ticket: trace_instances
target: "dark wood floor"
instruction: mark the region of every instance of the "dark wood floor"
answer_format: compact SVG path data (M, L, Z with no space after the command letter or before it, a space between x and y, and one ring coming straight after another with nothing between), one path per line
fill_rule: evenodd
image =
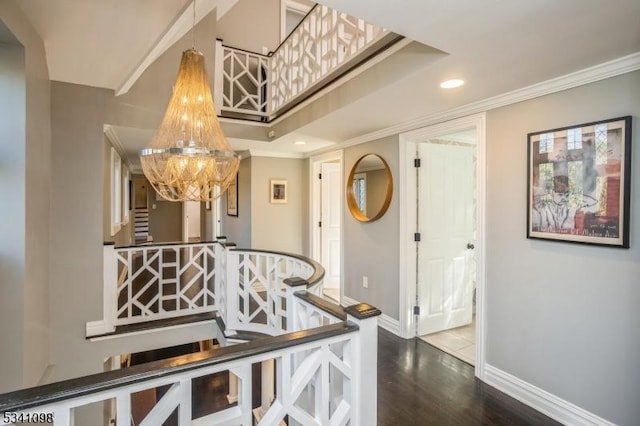
M560 424L542 414L476 379L473 367L417 338L406 340L400 338L380 328L379 334L378 373L378 425L555 425Z
M556 425L559 423L474 378L474 367L416 338L408 340L402 339L383 329L379 329L378 376L378 426L397 425L401 426L424 425ZM228 390L228 374L224 372L194 380L193 387L193 414L196 418L229 407L226 397ZM133 355L132 360L134 364L197 351L197 345L177 347ZM260 405L260 365L256 365L253 372L253 407ZM139 410L138 417L143 418L153 406L153 400L147 408L142 400L131 402ZM168 426L177 424L177 414L164 423ZM166 389L157 389L157 398L161 397Z

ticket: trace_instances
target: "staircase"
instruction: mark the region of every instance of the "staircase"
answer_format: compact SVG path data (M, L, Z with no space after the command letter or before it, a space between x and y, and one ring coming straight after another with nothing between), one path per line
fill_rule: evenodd
M134 211L135 242L137 244L145 243L150 241L149 232L149 213L148 208L136 208Z

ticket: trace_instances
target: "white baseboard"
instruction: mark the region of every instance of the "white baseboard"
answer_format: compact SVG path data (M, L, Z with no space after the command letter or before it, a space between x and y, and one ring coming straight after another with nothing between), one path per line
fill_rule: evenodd
M400 325L399 320L393 318L383 313L379 318L378 325L388 331L400 337L402 337L400 334Z
M499 369L486 363L484 371L484 381L488 384L533 408L550 417L564 424L575 425L605 425L610 426L614 424L573 404Z
M393 318L383 313L379 316L378 325L388 331L398 336L402 337L400 334L400 325L399 320ZM342 306L348 306L355 305L361 303L353 299L346 296L342 296Z
M341 304L346 307L358 304L361 303L353 299L346 296L344 296L343 295Z

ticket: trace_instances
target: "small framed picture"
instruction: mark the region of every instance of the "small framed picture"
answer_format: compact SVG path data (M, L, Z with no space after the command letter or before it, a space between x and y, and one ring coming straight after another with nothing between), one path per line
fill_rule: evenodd
M229 186L226 192L227 202L227 215L229 216L238 217L238 173Z
M270 203L287 203L288 195L287 180L270 180Z

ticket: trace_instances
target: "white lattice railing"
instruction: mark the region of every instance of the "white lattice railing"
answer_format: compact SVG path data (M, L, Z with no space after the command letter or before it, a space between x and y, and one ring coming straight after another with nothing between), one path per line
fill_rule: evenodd
M268 117L268 100L267 91L268 81L267 77L269 65L269 57L256 53L221 45L221 41L216 51L221 56L216 56L216 62L222 63L218 71L222 78L218 80L222 82L221 91L218 85L216 105L220 105L225 112L249 114L261 117Z
M362 20L322 5L316 5L287 38L270 56L266 56L223 45L219 39L216 43L216 76L214 93L221 112L237 113L269 118L273 118L293 101L312 91L322 82L328 80L330 76L358 58L370 48L389 34L388 30L368 23Z
M112 268L115 261L118 278L115 295L116 310L114 322L116 326L212 311L217 309L215 285L216 265L215 243L204 243L200 244L180 244L143 247L114 248L108 245L105 266Z
M270 363L276 366L273 370L275 389L270 405L265 409L257 424L277 426L286 419L288 425L376 425L376 395L377 319L349 314L348 321L273 338L263 346L252 345L248 348L241 345L213 350L189 356L93 375L16 392L0 395L0 412L11 414L0 418L0 425L12 424L10 419L29 418L35 413L53 420L54 426L70 426L77 423L74 418L76 409L93 404L95 424L111 423L126 425L131 424L137 404L151 405L146 413L142 414L137 409L137 425L161 425L177 410L177 425L252 425L254 421L252 365ZM206 398L213 398L210 394L196 391L193 384L196 379L206 379L213 373L226 373L234 377L238 385L238 402L224 406L215 411L194 416L193 403L195 398L199 406L207 406ZM115 407L114 418L110 419L96 403L107 403ZM143 395L155 395L159 387L164 387L163 396L157 400Z
M321 292L322 268L313 261L294 255L238 249L218 243L202 243L116 249L105 246L105 276L120 295L132 295L134 302L117 303L119 317L126 321L168 314L172 311L152 308L164 300L184 300L185 311L199 310L198 297L209 296L207 308L217 307L226 318L226 322L245 330L257 327L275 336L245 345L240 344L164 361L69 380L0 396L0 412L10 412L18 418L27 418L34 413L54 421L54 426L72 426L76 408L92 405L97 423L131 424L135 414L138 425L161 425L177 410L177 425L272 425L280 425L286 420L288 425L370 425L376 423L376 402L377 316L380 312L369 305L358 305L344 309L313 294ZM225 372L236 393L236 403L219 405L216 411L194 415L193 402L199 407L209 406L203 399L214 397L193 388L195 380L213 380L210 375ZM262 364L262 405L256 408L252 402L253 389L252 366L257 363ZM155 295L141 302L143 294L153 288L160 290L163 285L176 286L162 296ZM139 404L150 405L149 395L163 394L145 413L133 409ZM240 300L246 300L245 306L254 306L256 311L236 310ZM107 403L116 409L106 414L95 403ZM12 417L3 416L0 425L10 424ZM256 322L262 314L264 323ZM181 308L173 313L184 314Z
M91 323L87 325L87 337L112 333L119 326L210 312L216 312L230 329L257 331L274 335L287 331L284 299L285 291L283 280L290 277L312 278L313 284L308 290L320 295L321 289L322 267L311 260L300 256L279 253L236 249L217 242L174 244L114 248L113 244L104 247L104 318L95 326Z
M228 259L227 278L228 283L238 283L233 285L234 289L228 288L227 294L235 293L235 297L227 299L229 312L236 314L227 316L226 326L233 330L244 330L265 333L273 335L280 334L292 329L287 327L286 294L288 288L283 281L288 278L297 277L307 280L311 278L321 266L312 264L308 259L285 254L250 250L230 250ZM312 279L313 285L307 290L318 294L322 291L321 274L317 280Z

